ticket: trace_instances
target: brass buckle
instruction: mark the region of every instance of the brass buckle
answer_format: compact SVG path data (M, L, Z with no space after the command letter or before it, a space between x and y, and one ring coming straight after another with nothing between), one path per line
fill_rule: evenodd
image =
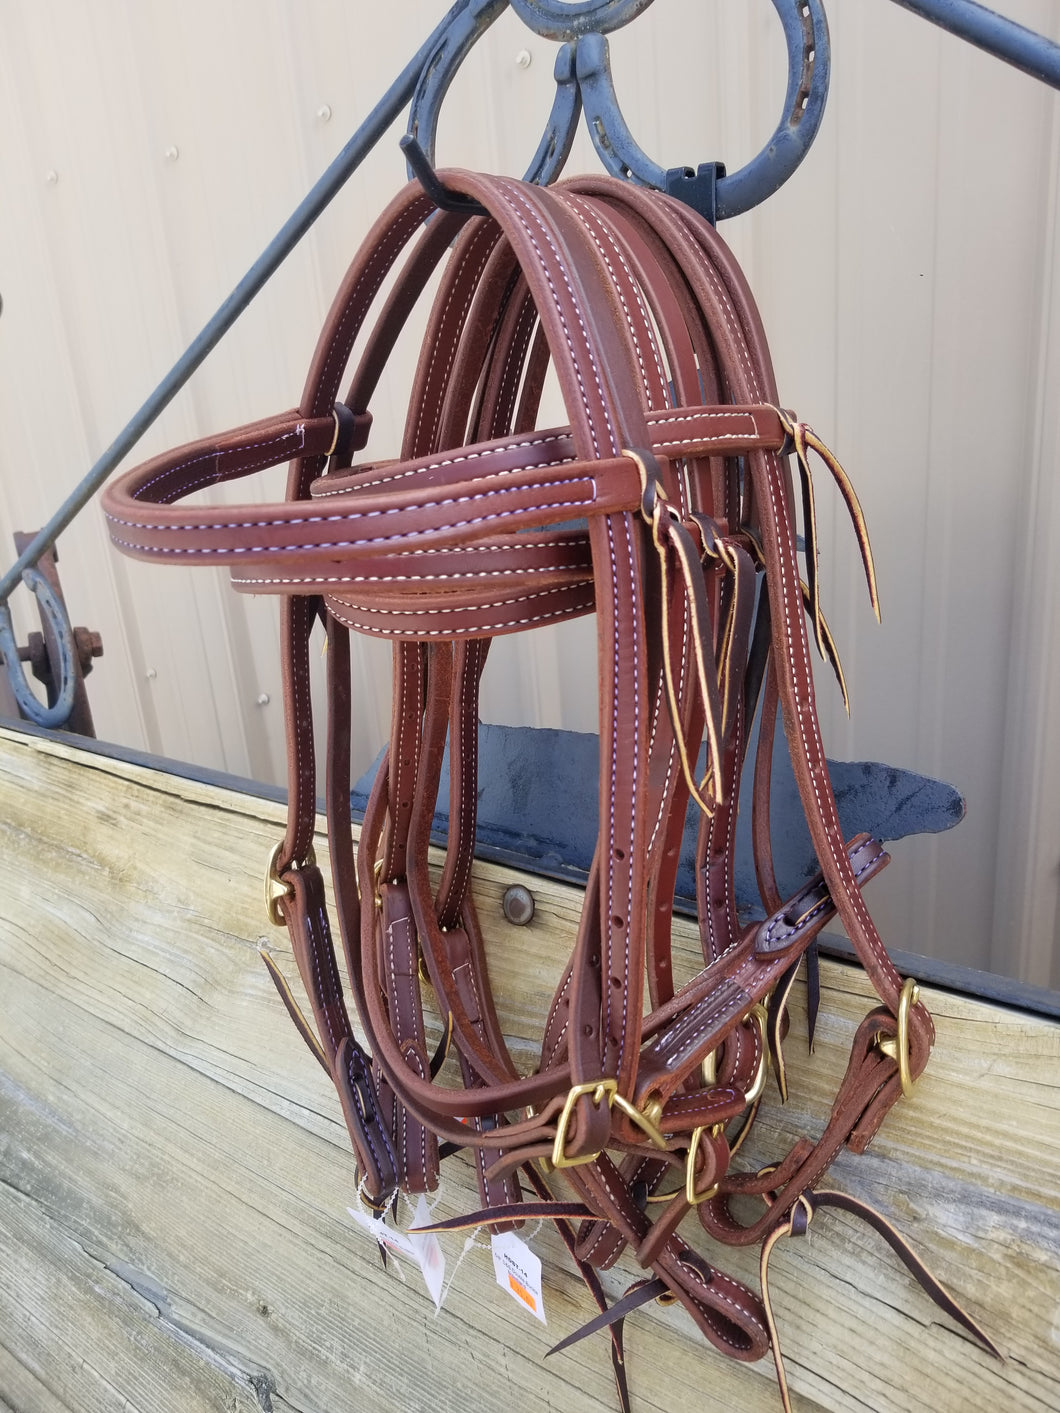
M270 922L275 926L284 926L284 919L279 910L279 900L293 896L293 885L282 880L277 870L277 860L283 846L282 840L271 849L268 857L264 882L264 900L266 913Z
M911 1007L918 1003L920 992L917 982L911 976L904 983L900 997L897 1015L897 1035L889 1036L878 1033L875 1040L876 1047L880 1053L897 1062L902 1093L907 1098L912 1094L915 1083L911 1071L909 1037L909 1015Z
M266 913L270 922L275 926L281 927L285 925L283 916L279 909L280 900L293 897L293 885L281 878L277 868L277 860L283 847L282 839L271 850L268 857L264 881L264 901ZM311 846L302 866L307 866L315 863L315 853Z
M716 1182L703 1193L697 1193L695 1187L695 1159L702 1136L706 1131L706 1125L694 1129L691 1138L686 1159L685 1198L690 1206L697 1206L715 1196L719 1190L720 1182ZM711 1138L718 1138L724 1130L724 1124L716 1123L710 1127Z
M559 1118L551 1158L553 1168L576 1166L593 1161L599 1157L599 1151L578 1157L568 1157L565 1152L569 1124L577 1100L586 1095L591 1095L593 1103L597 1106L606 1101L609 1110L616 1107L635 1125L642 1130L655 1147L666 1150L666 1140L656 1124L663 1107L657 1102L648 1106L649 1112L641 1112L619 1092L617 1079L607 1078L571 1087Z
M558 1122L551 1158L553 1168L562 1168L580 1165L594 1161L599 1155L599 1151L578 1157L568 1158L564 1150L567 1138L567 1131L576 1101L585 1095L591 1094L595 1106L599 1106L607 1097L608 1109L612 1098L617 1092L617 1079L604 1079L573 1086L568 1094Z
M662 1150L667 1149L666 1141L657 1125L657 1120L661 1116L662 1106L657 1100L647 1107L651 1112L641 1112L622 1095L615 1090L610 1099L611 1107L617 1107L631 1122L642 1130L654 1146Z
M745 1094L746 1103L751 1106L764 1092L768 1071L768 1060L769 1054L767 1040L768 1012L763 1002L757 1002L748 1013L748 1019L754 1019L758 1025L762 1052L754 1079ZM717 1084L717 1050L708 1053L701 1063L701 1080L704 1088L710 1088Z
M748 1014L748 1018L756 1021L759 1029L761 1052L757 1071L750 1087L745 1093L745 1100L748 1105L755 1103L764 1092L769 1068L769 1053L767 1039L768 1014L765 1006L760 1001L753 1006Z

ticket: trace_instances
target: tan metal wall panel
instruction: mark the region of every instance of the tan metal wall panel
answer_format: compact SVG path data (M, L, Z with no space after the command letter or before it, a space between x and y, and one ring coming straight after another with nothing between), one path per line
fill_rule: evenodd
M846 463L863 497L878 556L885 620L877 629L864 601L849 533L826 512L826 604L852 685L851 722L822 678L821 698L832 754L889 761L950 779L968 796L969 817L953 834L902 845L873 902L894 944L1055 984L1056 959L1060 684L1054 560L1060 549L1056 328L1058 99L1050 92L883 0L832 3L833 87L823 132L796 178L762 209L725 227L759 294L785 400L818 426ZM1 535L42 524L219 304L444 11L440 2L190 0L177 10L156 0L2 0L0 291ZM282 778L283 752L274 604L231 595L222 575L133 565L110 552L98 512L90 508L61 540L63 582L76 619L103 631L107 652L90 682L100 735L269 780ZM617 89L632 130L664 164L747 160L774 128L783 95L784 51L771 5L664 0L611 43ZM394 131L143 442L138 455L296 402L322 315L360 236L403 178ZM439 160L515 172L530 158L550 102L554 49L505 14L459 74L443 115ZM590 623L498 643L483 696L488 719L594 729ZM389 701L389 658L378 643L359 643L356 668L363 686L354 750L363 766L382 742ZM383 444L397 446L411 347L374 409ZM1060 37L1060 18L1049 0L1008 0L1006 14ZM570 170L597 165L583 135Z

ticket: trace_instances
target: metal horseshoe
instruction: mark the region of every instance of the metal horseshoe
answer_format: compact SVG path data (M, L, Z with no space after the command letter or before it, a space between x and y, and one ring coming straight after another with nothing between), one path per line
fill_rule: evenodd
M22 581L37 599L41 613L52 633L58 660L52 664L53 676L58 668L58 682L53 703L45 707L30 688L22 670L9 607L6 602L0 604L0 652L15 699L24 717L39 726L50 729L61 727L68 721L74 706L76 685L75 661L76 651L72 630L63 607L42 573L38 569L28 568L23 571Z
M435 141L441 104L461 63L479 38L508 4L540 36L564 41L555 63L556 93L541 142L524 176L544 186L557 178L567 160L582 110L595 148L607 172L678 197L714 221L741 214L765 200L795 172L819 130L830 80L830 53L827 23L821 0L772 0L784 31L788 59L788 80L781 120L764 149L736 173L726 174L722 163L705 163L698 168L665 168L646 155L634 139L622 115L611 75L606 34L634 20L653 0L583 0L576 4L559 4L557 0L474 0L450 25L423 68L411 105L408 133L416 139L432 167L435 160Z

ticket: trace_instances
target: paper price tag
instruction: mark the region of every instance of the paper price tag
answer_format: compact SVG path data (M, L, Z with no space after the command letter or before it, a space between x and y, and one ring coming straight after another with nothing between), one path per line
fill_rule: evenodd
M445 1270L445 1257L437 1237L432 1233L419 1234L409 1233L409 1239L413 1242L417 1260L428 1291L437 1309L441 1308L442 1294ZM424 1194L419 1194L413 1222L414 1227L430 1225L431 1217Z
M441 1309L441 1299L444 1282L445 1260L440 1244L433 1233L404 1232L387 1225L382 1218L349 1208L350 1216L378 1242L395 1254L404 1256L419 1267L428 1292L437 1308ZM413 1217L413 1226L428 1225L431 1219L425 1198L421 1193Z
M497 1282L503 1288L518 1302L545 1325L547 1321L544 1311L541 1281L542 1265L539 1257L514 1232L491 1236L491 1248Z

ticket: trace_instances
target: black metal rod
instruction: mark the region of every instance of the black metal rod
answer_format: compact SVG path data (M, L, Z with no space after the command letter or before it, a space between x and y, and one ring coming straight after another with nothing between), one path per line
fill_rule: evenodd
M1006 18L972 0L893 0L900 6L941 27L1001 60L1055 88L1060 88L1060 46L1045 37Z
M450 22L466 8L471 0L457 0L336 158L203 329L51 519L33 539L0 582L0 605L4 604L23 574L57 539L179 391L316 220L411 99L422 68Z

